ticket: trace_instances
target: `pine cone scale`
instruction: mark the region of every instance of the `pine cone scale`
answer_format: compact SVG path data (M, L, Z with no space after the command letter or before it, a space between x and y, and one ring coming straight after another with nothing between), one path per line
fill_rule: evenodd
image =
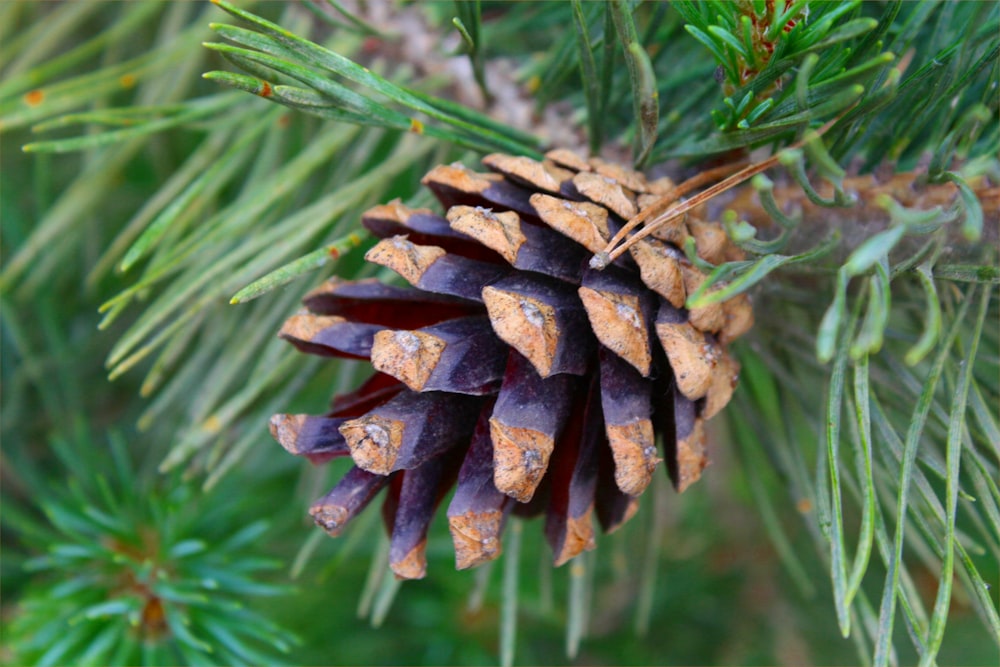
M366 260L393 270L413 286L428 292L474 301L481 301L481 289L508 273L500 266L446 253L444 249L437 246L419 246L403 236L396 236L384 239L366 253Z
M303 302L309 312L316 315L339 315L349 320L395 328L418 328L450 319L481 312L481 307L464 300L406 287L386 285L374 279L346 281L335 278L306 295Z
M603 271L586 270L578 294L587 313L591 329L599 342L636 368L644 376L649 376L653 354L650 333L655 314L656 302L654 296L630 275L612 266Z
M422 179L422 183L431 189L443 205L447 208L458 205L478 206L487 208L495 207L501 210L512 210L523 216L537 217L537 213L530 202L531 191L507 181L500 174L478 174L461 165L443 165L435 168Z
M506 360L506 348L496 337L488 319L482 315L450 320L418 330L381 330L375 337L372 354L372 364L375 369L397 378L414 391L440 391L476 395L496 394L503 376Z
M403 475L392 523L389 559L390 567L398 578L417 579L425 577L427 563L425 554L427 535L435 510L454 480L461 460L462 451L453 451L433 459Z
M702 398L707 393L713 378L713 372L718 360L719 350L692 322L687 321L684 314L665 302L661 302L656 322L656 332L673 370L679 392L691 400Z
M489 154L482 159L482 163L490 169L501 174L511 181L528 188L559 194L564 190L565 184L573 178L573 172L562 168L549 160L539 162L523 156L512 156L501 154Z
M652 479L652 475L660 460L655 443L655 432L652 417L652 382L641 376L638 371L619 356L608 350L602 350L600 357L600 383L602 407L607 437L613 459L614 481L622 492L631 496L638 496L647 488Z
M494 483L493 445L490 435L489 419L494 405L489 401L482 410L469 448L459 471L454 494L447 510L447 515L455 552L457 569L467 569L498 557L502 551L500 537L507 518L514 504L514 500L497 489Z
M385 475L398 470L411 469L461 443L471 429L478 406L478 398L442 392L421 393L405 391L360 417L345 422L339 429L351 450L351 455L357 465L370 472Z
M453 228L473 238L494 250L514 268L547 275L575 285L579 283L582 268L586 260L586 254L581 247L571 246L564 252L553 254L549 249L565 245L560 234L540 225L522 221L515 211L497 212L480 207L456 206L449 209L448 218Z
M536 371L543 377L561 373L583 375L586 371L593 348L592 337L586 334L586 318L585 311L573 290L560 283L539 277L517 275L498 281L481 291L494 330L499 338L530 360Z
M317 316L306 313L288 319L279 333L280 337L291 343L299 350L310 354L355 359L369 359L373 342L377 332L381 330L383 326L349 321L341 316Z
M628 220L637 215L638 211L635 193L624 187L613 179L596 173L582 172L573 177L573 185L579 193L592 202L601 206L614 213L624 220Z
M315 416L302 414L279 414L272 416L269 426L271 434L289 453L307 458L314 464L322 464L334 458L350 455L350 450L339 429L346 419Z
M591 518L594 507L598 468L597 460L602 428L599 390L597 386L597 376L593 376L586 394L579 397L559 443L559 454L551 472L551 493L545 517L545 535L552 549L556 566L563 564L583 551L592 549L596 546Z
M314 503L309 511L315 522L331 536L337 537L350 521L359 514L390 481L391 477L368 472L354 465L328 494Z
M701 472L709 463L705 450L705 437L702 419L697 416L697 408L694 401L675 391L673 410L674 437L670 441L671 449L666 457L668 464L668 473L679 491L683 491L700 478Z
M531 204L537 211L540 218L550 227L564 236L571 239L593 254L602 251L611 237L609 230L607 209L588 202L575 202L543 194L531 195Z

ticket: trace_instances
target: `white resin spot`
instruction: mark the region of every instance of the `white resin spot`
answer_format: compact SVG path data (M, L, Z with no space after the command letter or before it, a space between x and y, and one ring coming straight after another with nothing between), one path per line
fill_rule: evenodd
M397 343L404 353L409 354L415 354L420 348L420 340L416 335L408 331L401 331L396 333L395 338Z
M540 453L530 449L523 452L522 457L522 462L525 469L531 471L541 468L543 464L542 458Z
M381 426L373 424L365 425L365 437L378 447L384 447L388 445L389 441L389 434L387 430Z
M642 323L638 312L630 305L619 302L615 304L616 314L622 319L630 324L634 328L640 328Z
M528 323L537 328L541 328L544 323L544 316L539 308L529 301L525 300L520 300L520 307Z
M721 357L721 350L711 343L707 343L703 346L702 350L705 361L714 366Z
M476 212L491 221L496 221L497 217L491 208L484 207L480 206L476 206L475 209Z

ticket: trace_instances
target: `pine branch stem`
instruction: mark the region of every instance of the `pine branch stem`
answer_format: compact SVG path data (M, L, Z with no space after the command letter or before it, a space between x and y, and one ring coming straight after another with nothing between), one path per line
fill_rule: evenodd
M648 214L640 213L634 217L613 237L604 250L593 257L591 261L591 268L602 269L614 261L638 241L648 236L664 225L702 204L780 163L783 153L801 147L826 133L840 118L836 118L828 122L815 133L807 133L806 137L783 150L759 162L746 166L691 198L669 208L645 223ZM620 243L628 233L644 222L643 229L632 235L626 242ZM677 197L673 192L663 197L670 202L676 201ZM659 202L654 207L661 207L663 203Z

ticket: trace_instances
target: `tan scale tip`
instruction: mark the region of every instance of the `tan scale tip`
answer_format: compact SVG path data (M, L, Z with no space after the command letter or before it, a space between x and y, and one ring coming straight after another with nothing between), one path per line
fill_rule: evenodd
M614 162L607 161L601 158L593 157L588 161L592 167L598 174L612 179L634 192L646 192L648 189L648 183L645 176L640 172L628 168Z
M360 468L368 472L381 475L387 475L393 470L403 438L404 425L402 421L390 419L370 413L359 418L344 422L339 429L347 442L354 463Z
M298 340L306 342L310 342L321 332L335 325L347 321L343 316L324 316L305 313L299 313L288 318L284 323L279 331L278 336L285 339Z
M308 415L302 414L275 414L270 418L269 425L269 429L272 436L277 441L288 451L293 454L297 454L299 451L297 445L299 434Z
M615 466L615 479L617 487L625 494L636 497L642 494L651 482L653 473L662 459L657 454L653 426L650 420L646 419L623 425L607 424L606 430Z
M404 236L400 235L382 240L368 251L365 256L366 261L386 267L396 272L412 285L417 286L422 276L434 262L446 254L445 249L435 246L423 246L412 243Z
M501 422L495 418L490 418L491 439L494 447L494 484L499 491L523 503L530 501L547 469L550 457L554 448L554 442L552 438L541 432L532 429L510 426Z
M498 509L479 513L470 511L458 516L448 517L449 529L452 537L456 559L456 569L461 570L471 568L495 559L502 554L502 546L500 535L503 519L503 512Z
M589 172L582 172L573 177L573 183L577 190L588 199L603 206L616 214L624 220L628 220L638 214L638 208L634 194L611 177Z
M726 261L726 252L729 241L728 237L721 225L716 222L707 222L698 218L688 217L687 226L691 234L695 239L697 255L702 259L716 265Z
M726 322L722 303L714 303L708 305L689 309L689 320L692 325L701 331L716 332L720 330ZM680 263L681 269L687 294L693 294L708 277L695 267L685 263ZM722 289L721 285L714 285L708 293Z
M600 342L634 367L645 377L649 376L652 359L652 352L648 334L647 322L641 310L639 296L606 292L580 286L578 293L587 313L593 332Z
M501 255L510 264L514 264L521 246L527 241L520 227L520 216L514 211L494 212L488 208L468 206L452 206L445 215L453 229L469 236Z
M496 153L485 156L481 162L488 167L500 172L514 180L523 182L538 189L553 193L559 193L562 182L572 179L573 173L549 161L540 162L524 156L514 156Z
M583 158L569 149L561 148L556 148L545 153L545 157L555 163L576 171L590 171L591 168L588 162Z
M431 209L412 209L403 204L398 197L388 203L376 205L365 212L362 217L367 217L392 220L399 223L405 223L414 213L421 212L425 212L429 213Z
M584 551L593 550L596 546L592 521L593 503L585 512L577 517L569 517L566 523L564 540L560 552L554 555L554 565L558 567L564 564Z
M713 378L707 394L701 417L707 420L720 412L730 401L738 382L740 367L739 363L724 350L713 373Z
M640 277L645 285L668 301L676 308L683 308L687 295L681 270L677 257L680 253L667 247L664 243L654 240L643 239L633 245L629 249L631 255L640 269Z
M708 341L703 333L688 323L661 323L656 324L656 331L673 370L678 389L687 399L696 400L706 395L713 378L713 371L718 360L719 348Z
M602 253L610 238L608 231L608 211L603 207L587 202L572 201L535 192L530 198L530 203L538 213L540 218L551 228L583 246L592 253Z
M422 184L431 187L435 185L442 185L462 192L476 194L481 193L495 183L504 179L501 174L487 174L477 173L458 163L454 164L436 166L421 179Z
M426 332L402 330L382 330L375 334L371 355L371 363L375 369L398 379L415 391L422 391L439 362L447 344L439 338Z
M677 458L678 470L676 484L677 490L680 494L700 479L702 472L710 463L706 453L703 420L698 418L690 435L686 438L677 441Z
M421 540L403 559L389 564L397 579L410 580L421 579L425 577L427 568L426 549L426 540Z
M754 314L752 304L748 295L744 293L736 296L722 303L724 318L724 323L719 334L720 342L727 344L748 332L754 326Z
M555 308L539 300L512 292L502 290L493 286L487 286L482 291L482 297L487 310L492 327L499 338L515 349L530 361L541 377L550 376L561 333L556 320Z
M339 506L320 505L310 508L309 512L316 524L332 537L339 536L349 517L349 513L346 508Z

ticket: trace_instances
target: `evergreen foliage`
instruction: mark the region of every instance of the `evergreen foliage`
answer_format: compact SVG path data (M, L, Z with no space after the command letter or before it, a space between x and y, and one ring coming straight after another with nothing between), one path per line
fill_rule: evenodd
M111 665L161 664L277 664L291 646L291 635L262 615L243 606L254 597L288 594L288 588L264 582L263 572L280 567L282 562L245 553L247 547L269 536L266 520L241 526L241 515L217 493L200 498L196 486L167 476L143 475L130 462L123 439L114 435L105 447L85 437L75 441L52 441L61 470L48 472L49 478L30 479L39 473L25 462L18 462L27 483L42 489L57 476L69 478L40 504L44 519L30 508L5 507L5 521L24 539L25 545L42 554L23 563L32 577L20 599L18 611L5 634L16 660L41 665L76 664ZM111 461L91 455L104 448ZM210 533L219 537L210 543L202 537Z
M283 651L292 663L387 663L380 631L345 629L354 611L398 640L406 662L561 661L555 633L565 626L565 651L612 663L830 662L975 664L994 659L1000 646L997 581L1000 558L1000 367L998 226L1000 161L1000 9L987 2L564 2L346 3L116 3L84 0L71 3L0 3L0 179L4 590L2 661L14 664L269 664ZM537 157L556 142L679 176L773 155L769 170L709 203L748 259L699 267L711 274L689 307L747 291L754 298L757 326L735 349L743 369L740 387L721 419L705 487L673 498L660 479L637 520L565 569L550 572L538 532L526 523L494 572L452 573L448 545L431 544L429 581L402 587L385 572L386 549L372 521L335 543L297 521L328 474L298 469L265 434L271 412L321 409L330 392L354 386L364 370L347 361L334 368L297 355L273 337L305 292L325 276L368 277L360 212L395 197L426 206L418 179L431 166L497 151ZM296 593L261 581L266 553L304 584ZM165 610L158 632L146 632L150 598ZM746 597L751 586L768 591L764 602ZM304 638L298 646L279 620ZM122 436L89 437L112 427ZM261 515L281 528L264 532Z

